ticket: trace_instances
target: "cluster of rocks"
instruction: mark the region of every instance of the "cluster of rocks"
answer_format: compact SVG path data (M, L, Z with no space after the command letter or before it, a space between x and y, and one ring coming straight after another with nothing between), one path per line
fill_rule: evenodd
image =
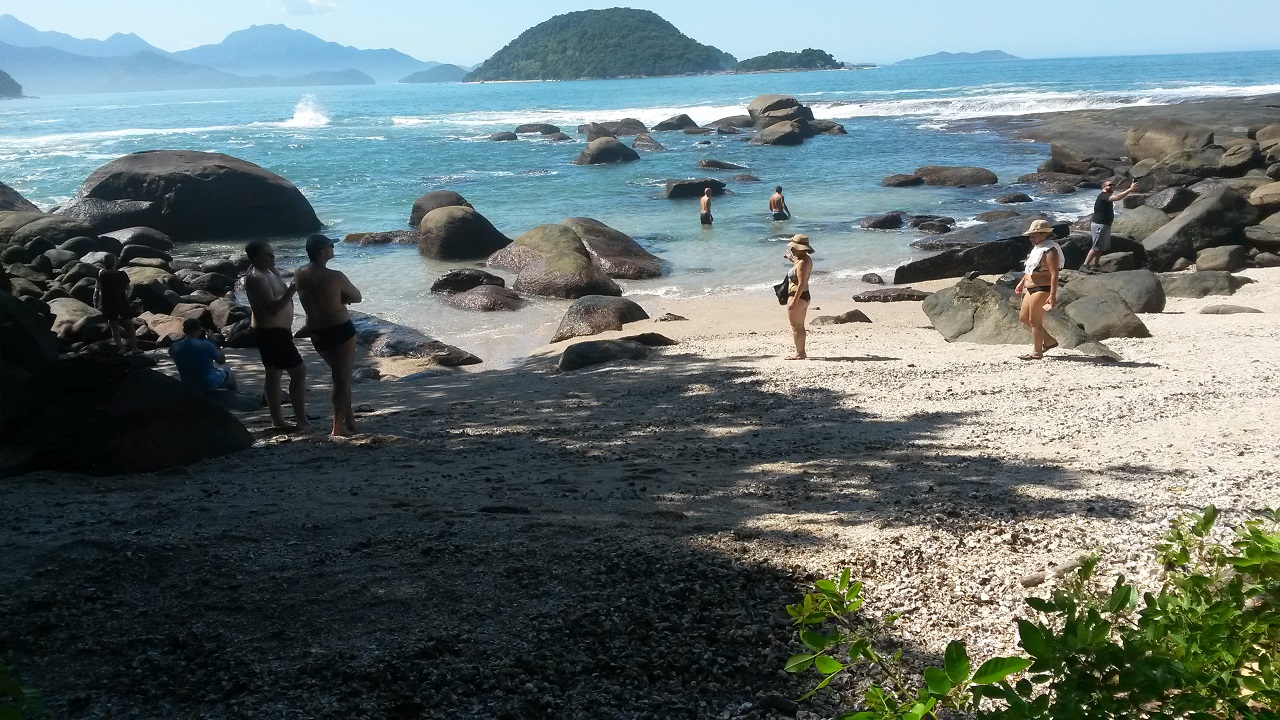
M518 141L520 135L536 135L545 140L555 142L572 141L571 137L563 132L558 126L544 123L528 123L517 126L513 131L495 133L489 136L490 141Z
M747 139L752 145L798 145L817 135L843 135L848 133L843 126L833 121L815 119L812 110L792 97L784 95L760 95L746 107L747 114L722 118L702 126L684 113L658 123L651 129L638 119L626 118L618 121L585 123L578 127L578 133L586 136L588 144L573 163L587 165L635 161L641 158L637 151L662 152L666 148L649 133L654 132L679 132L689 135L739 135L745 130L755 130L755 135ZM514 140L519 131L517 127L516 133L495 134L491 139ZM631 147L626 146L619 138L634 136ZM718 169L731 169L723 166L701 165Z
M864 229L901 229L906 228L932 234L948 233L955 227L956 219L948 216L928 215L913 215L901 210L895 210L884 214L866 217L859 221L859 226Z

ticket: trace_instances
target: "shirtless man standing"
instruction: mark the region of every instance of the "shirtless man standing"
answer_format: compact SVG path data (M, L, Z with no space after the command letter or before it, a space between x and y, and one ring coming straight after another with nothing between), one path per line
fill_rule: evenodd
M307 239L306 248L310 263L296 270L295 279L298 296L304 310L314 347L331 369L333 416L331 436L349 436L356 432L351 402L356 332L346 305L362 301L361 293L343 273L328 268L327 264L334 256L333 247L334 241L323 235L316 234Z
M297 290L294 284L286 284L276 267L274 249L266 240L256 239L247 244L245 250L251 264L245 279L246 292L252 312L251 324L254 329L265 372L264 390L274 430L314 430L305 413L306 367L293 341L292 328L294 313L293 296ZM281 378L286 371L290 376L290 397L295 416L295 426L289 426L284 423L281 406Z
M772 216L772 220L777 221L789 220L791 216L783 195L781 186L776 186L774 194L769 198L769 209Z
M711 210L711 204L712 188L705 188L703 197L700 200L700 221L702 225L711 225L713 221Z

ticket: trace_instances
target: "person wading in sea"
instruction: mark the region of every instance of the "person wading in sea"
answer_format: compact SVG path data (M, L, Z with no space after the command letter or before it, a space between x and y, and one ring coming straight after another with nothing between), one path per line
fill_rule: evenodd
M769 200L769 209L771 214L772 220L777 221L789 220L791 215L782 192L782 186L776 186L773 194Z
M1098 272L1100 257L1110 250L1111 227L1114 220L1114 204L1125 199L1137 189L1137 182L1135 178L1128 189L1122 192L1113 194L1115 184L1109 180L1102 184L1101 191L1095 200L1090 226L1092 243L1081 269L1086 272Z
M245 287L252 314L251 322L265 370L264 390L274 430L290 430L309 431L314 429L305 413L306 367L293 341L292 326L294 311L293 297L297 290L296 284L286 284L276 267L274 249L267 240L255 239L247 244L245 250L251 264L245 278ZM285 424L281 407L281 378L286 371L290 378L289 396L294 412L296 424L291 426Z
M1031 330L1033 342L1032 352L1019 357L1023 360L1041 360L1046 351L1058 346L1057 341L1044 330L1043 323L1045 313L1057 307L1057 297L1059 273L1066 259L1060 246L1052 240L1053 228L1046 220L1035 220L1024 234L1031 240L1033 246L1024 266L1024 275L1015 288L1015 293L1023 296L1020 312L1020 321Z
M299 299L303 307L314 348L331 369L333 417L331 436L348 436L356 433L351 401L356 333L346 305L362 301L361 293L343 273L328 268L327 264L334 256L334 241L323 235L316 234L307 239L306 248L310 263L295 271L295 282Z
M711 204L712 188L705 188L704 194L700 200L700 223L703 225L711 225L713 221L711 210Z

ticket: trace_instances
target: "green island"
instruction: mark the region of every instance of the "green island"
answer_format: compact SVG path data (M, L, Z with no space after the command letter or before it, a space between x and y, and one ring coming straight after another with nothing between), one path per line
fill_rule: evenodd
M23 97L23 90L20 84L16 81L4 71L0 69L0 98L18 98Z
M837 60L830 54L822 50L808 48L798 52L778 51L740 61L736 66L736 70L742 72L753 72L779 70L803 70L838 69L843 67L843 63Z
M462 81L468 72L463 68L452 64L441 64L428 69L412 73L397 82L410 84L423 83L457 82Z
M550 80L680 75L732 70L736 64L735 57L716 48L699 43L680 32L675 26L651 11L621 8L572 12L556 16L524 32L465 77L467 81L528 80Z

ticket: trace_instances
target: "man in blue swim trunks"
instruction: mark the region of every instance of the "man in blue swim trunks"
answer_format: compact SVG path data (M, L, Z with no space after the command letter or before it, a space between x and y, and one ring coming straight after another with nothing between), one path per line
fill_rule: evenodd
M181 381L203 392L208 392L223 389L235 391L236 383L234 376L228 368L216 366L226 364L226 357L214 344L203 338L203 329L198 319L187 319L183 324L184 338L177 341L170 348L169 352L178 370Z
M306 248L310 263L296 270L294 279L298 297L303 307L314 348L330 367L332 380L332 401L334 412L331 436L349 436L356 433L351 401L356 333L346 305L362 301L361 293L342 272L327 268L327 264L334 256L334 241L323 235L317 234L307 239Z

